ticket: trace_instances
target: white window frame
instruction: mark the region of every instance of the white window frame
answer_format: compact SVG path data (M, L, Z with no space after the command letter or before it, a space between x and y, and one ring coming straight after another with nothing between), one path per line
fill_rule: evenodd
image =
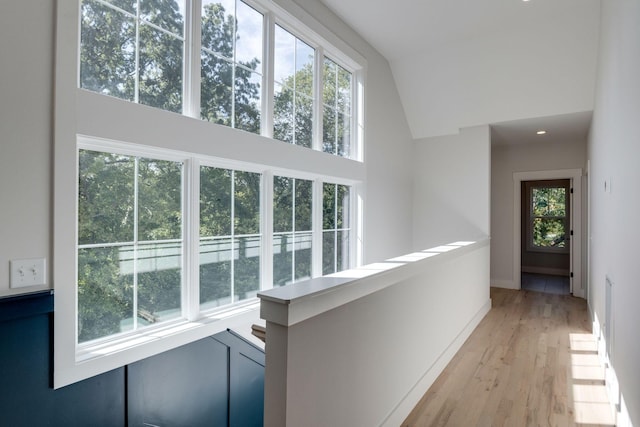
M197 310L187 310L182 320L147 328L131 336L81 348L76 344L77 301L76 278L78 140L91 141L102 148L110 146L136 150L157 156L184 156L193 171L202 163L231 169L263 173L263 213L272 210L272 184L269 178L275 174L314 181L314 203L321 202L323 181L352 186L350 260L354 268L362 262L362 242L365 169L362 149L364 112L362 107L366 60L295 3L287 0L251 2L269 6L264 19L286 21L286 29L301 34L306 42L315 37L332 58L348 69L349 64L354 68L354 115L359 132L353 134L352 158L348 159L275 141L265 134L257 135L199 120L199 100L188 96L200 91L185 91L182 115L79 89L80 2L76 0L58 0L57 7L55 78L53 241L53 284L55 289L54 328L54 387L58 388L214 334L223 330L249 324L258 318L258 301L252 301L201 317ZM263 252L262 257L262 289L267 289L272 281L269 274L272 260L272 227L270 215L262 215ZM314 208L313 275L321 274L321 234L316 229L322 225L321 210ZM191 56L190 69L185 71L185 84L199 86L199 68L193 66L199 56L185 48L185 54ZM198 271L197 260L192 257L184 271L184 280L196 283ZM193 227L199 219L198 209L192 208L185 212L185 227ZM187 189L192 198L199 189L199 173L188 177ZM198 307L198 294L192 286L186 288L184 299L191 301L189 307ZM193 7L186 10L185 20L193 19ZM262 94L263 103L273 97ZM198 240L185 243L198 246ZM273 63L267 55L265 64ZM321 135L321 126L315 129Z

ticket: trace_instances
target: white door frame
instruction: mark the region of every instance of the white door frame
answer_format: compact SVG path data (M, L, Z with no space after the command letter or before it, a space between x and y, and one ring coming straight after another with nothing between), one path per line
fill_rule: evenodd
M516 289L521 289L521 185L522 181L570 179L573 190L573 195L571 199L571 210L570 227L574 232L570 240L570 271L573 272L573 277L570 281L573 295L582 298L586 298L582 275L582 169L564 169L560 170L554 170L523 172L513 172L514 188L514 206L513 210L514 226L513 234L514 238L513 252L514 256L513 272L514 272L513 282Z

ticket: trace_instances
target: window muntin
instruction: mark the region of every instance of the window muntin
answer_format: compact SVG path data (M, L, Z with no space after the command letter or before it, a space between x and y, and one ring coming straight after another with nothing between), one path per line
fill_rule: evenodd
M81 343L129 331L134 331L155 323L176 318L181 315L182 265L183 251L182 228L182 184L183 162L152 159L79 149L77 275L78 297L78 342Z
M96 92L155 107L174 112L183 112L183 92L184 22L183 10L184 6L175 1L155 2L147 0L114 0L110 1L96 0L83 0L81 10L80 79L80 87Z
M322 258L322 271L323 275L334 273L350 268L350 234L351 229L350 224L351 189L349 186L329 183L323 183L323 207Z
M530 244L533 248L548 249L546 250L557 249L564 250L567 248L566 243L566 234L568 226L567 208L568 194L566 187L542 186L539 187L531 186L531 239Z
M204 0L202 4L201 19L201 70L200 103L201 118L206 120L255 133L260 133L261 108L262 54L262 41L264 15L240 0Z
M313 182L308 180L291 178L275 175L273 189L273 286L282 286L312 277L312 253L313 231L312 227L313 207Z
M351 157L351 138L353 77L352 73L325 56L323 67L323 133L322 151L344 157Z
M275 28L274 59L274 127L273 134L275 139L309 148L312 148L313 133L314 75L314 69L315 49L277 24Z

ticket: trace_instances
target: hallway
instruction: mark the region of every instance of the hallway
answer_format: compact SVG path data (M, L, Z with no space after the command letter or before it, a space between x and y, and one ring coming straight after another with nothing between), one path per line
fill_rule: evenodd
M569 295L570 293L569 277L529 273L522 273L521 278L521 286L522 290L532 291L562 295Z
M586 301L569 296L536 292L491 288L491 295L493 307L402 425L413 426L613 426L615 423L604 385L604 372L598 361L597 345L590 331Z

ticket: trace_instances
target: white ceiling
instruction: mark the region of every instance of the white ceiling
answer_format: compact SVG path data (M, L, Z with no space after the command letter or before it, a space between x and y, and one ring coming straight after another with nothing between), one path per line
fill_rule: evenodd
M560 16L571 21L579 8L594 7L594 1L584 0L452 0L320 0L344 21L355 30L388 60L396 75L397 67L406 66L408 58L414 58L444 45L464 43L482 37L499 34L498 38L526 27L533 34L543 31ZM559 136L570 139L584 138L588 130L591 116L588 112L576 115L564 114L558 116L496 124L494 134L499 140L498 144L512 143L535 142L530 137L531 129L546 127L555 129L547 135L547 140ZM424 117L430 112L425 110L417 112ZM417 81L413 88L424 86L421 82ZM406 109L410 102L408 98L403 100ZM566 32L572 32L571 28L567 27ZM554 114L558 111L551 111L546 114ZM419 96L430 96L426 93Z
M520 120L491 124L491 141L493 146L530 144L541 142L556 143L582 141L587 139L590 124L592 117L592 112L582 112L546 117ZM541 130L547 131L543 136L536 133Z
M372 0L322 0L330 9L362 36L390 62L428 49L436 45L469 39L508 27L518 28L523 26L542 25L549 16L563 15L580 6L585 0L397 0L390 1Z

